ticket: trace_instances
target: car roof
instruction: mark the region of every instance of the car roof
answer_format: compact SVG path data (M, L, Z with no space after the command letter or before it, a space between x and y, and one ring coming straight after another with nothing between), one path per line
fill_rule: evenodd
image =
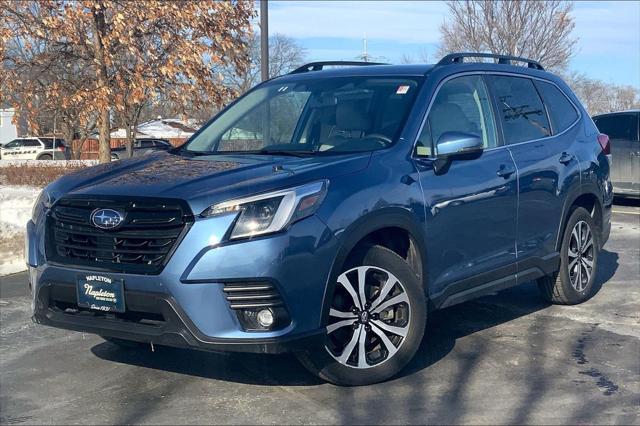
M385 77L423 77L435 70L442 70L450 74L478 71L491 72L505 72L521 74L528 76L534 76L543 77L555 81L559 80L557 76L546 71L517 65L481 62L466 62L462 63L438 64L381 65L353 66L296 72L277 77L267 82L278 84L319 78L380 76Z
M317 71L312 71L288 74L274 78L270 81L282 82L302 80L321 77L323 78L340 77L371 76L395 76L404 77L411 76L415 77L419 76L423 76L434 68L434 65L424 64L410 64L406 65L381 65L353 66L330 68Z

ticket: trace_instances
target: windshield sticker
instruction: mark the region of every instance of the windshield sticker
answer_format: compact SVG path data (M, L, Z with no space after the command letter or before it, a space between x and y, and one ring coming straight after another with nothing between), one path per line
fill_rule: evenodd
M284 92L288 90L288 86L283 86L279 88L278 91L279 92Z
M401 95L407 94L411 86L407 85L400 85L397 90L396 93L396 94Z

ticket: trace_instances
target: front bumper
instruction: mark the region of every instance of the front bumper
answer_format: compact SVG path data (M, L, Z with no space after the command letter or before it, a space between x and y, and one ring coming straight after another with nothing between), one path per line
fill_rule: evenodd
M128 305L128 311L124 314L107 314L71 308L63 310L57 305L52 305L50 301L55 300L59 304L67 299L72 306L75 302L75 286L48 284L38 291L33 318L36 323L70 330L97 334L102 336L161 345L210 351L268 353L272 354L300 350L313 345L321 345L325 334L321 329L311 332L301 334L268 338L213 338L200 332L172 296L159 294L126 291L125 295Z
M27 227L26 253L33 298L33 320L38 323L73 330L136 341L206 350L275 353L293 350L320 342L324 335L322 324L322 305L329 272L337 249L335 239L321 220L312 216L294 224L285 233L239 242L219 244L232 222L233 217L222 217L196 220L160 274L156 275L129 274L106 271L80 269L48 262L44 253L44 226L30 222ZM243 328L235 311L231 309L223 291L225 283L267 280L275 285L287 309L291 322L276 330L264 331L248 331ZM108 314L78 309L75 289L77 277L88 272L99 272L124 281L126 312L122 314Z

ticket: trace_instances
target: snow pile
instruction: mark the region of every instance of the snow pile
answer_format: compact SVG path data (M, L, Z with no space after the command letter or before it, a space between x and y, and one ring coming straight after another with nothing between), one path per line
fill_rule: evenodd
M31 216L32 207L40 191L40 187L0 185L0 276L21 271L26 269L24 258L24 237L26 224Z

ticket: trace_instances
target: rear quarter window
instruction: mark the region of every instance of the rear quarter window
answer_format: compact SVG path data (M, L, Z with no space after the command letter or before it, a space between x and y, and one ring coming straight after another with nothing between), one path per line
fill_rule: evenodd
M552 129L554 134L558 134L566 130L577 121L579 115L574 106L560 89L553 84L539 81L535 81L539 90L547 109L551 123Z
M492 81L499 115L502 122L505 140L508 145L547 137L551 135L550 127L542 101L531 79L523 77L493 76Z
M595 117L594 122L600 132L608 135L612 139L633 140L637 140L637 119L635 115L631 114L615 114L605 116Z

